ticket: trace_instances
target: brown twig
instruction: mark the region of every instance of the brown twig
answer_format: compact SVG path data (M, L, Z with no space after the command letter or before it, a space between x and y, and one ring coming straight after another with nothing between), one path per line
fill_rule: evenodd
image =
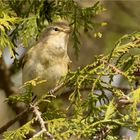
M42 98L41 98L34 103L35 107L36 106L41 102L43 102L41 101L47 97L49 96L47 95L52 95L50 96L55 97L53 94L55 93L67 83L61 83L58 85L53 89L48 92L48 94L42 96Z
M53 89L49 91L49 95L50 93L51 95L55 93L61 88L64 86L65 86L66 83L63 82L61 83Z
M7 130L7 129L17 121L21 119L22 119L23 116L31 110L28 108L26 108L23 112L19 113L15 118L11 120L1 127L0 128L0 134Z
M93 137L93 140L102 140L106 138L108 133L109 133L111 129L110 130L109 126L106 126L102 128L97 132L96 136Z
M17 121L21 119L22 119L23 116L29 112L32 108L33 107L29 107L27 108L16 116L15 118L11 120L1 127L0 128L0 134L7 130L7 129ZM47 93L51 94L54 94L56 92L66 84L62 83L57 86L52 90ZM34 105L34 106L38 105L38 103L37 101Z
M118 74L125 76L126 76L124 72L123 72L114 65L103 59L101 59L100 62L106 65Z
M35 113L36 118L40 124L41 128L41 131L40 131L31 138L29 139L32 140L32 138L34 138L40 136L42 134L46 134L46 136L52 140L55 140L52 134L48 132L45 126L45 123L41 116L42 113L40 112L38 106L37 106L30 104L30 106L33 110L34 115Z

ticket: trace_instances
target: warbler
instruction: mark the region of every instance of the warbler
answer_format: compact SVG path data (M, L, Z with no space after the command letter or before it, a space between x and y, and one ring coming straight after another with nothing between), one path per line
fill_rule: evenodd
M68 44L70 31L71 31L69 26L68 23L64 22L55 22L47 27L42 33L37 41L35 46L28 50L28 51L24 58L22 74L22 79L23 83L38 78L45 81L33 87L33 94L39 97L46 93L55 87L62 76L66 75L68 71L68 65L71 61L69 57L67 52L67 48Z

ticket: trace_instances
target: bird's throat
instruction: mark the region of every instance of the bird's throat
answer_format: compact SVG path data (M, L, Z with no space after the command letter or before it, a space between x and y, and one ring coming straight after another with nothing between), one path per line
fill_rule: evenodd
M50 48L48 48L51 53L52 54L59 55L63 55L67 53L68 38L67 36L63 37L58 36L54 36L53 40L52 38L51 38L47 40L48 45L49 43L48 47Z

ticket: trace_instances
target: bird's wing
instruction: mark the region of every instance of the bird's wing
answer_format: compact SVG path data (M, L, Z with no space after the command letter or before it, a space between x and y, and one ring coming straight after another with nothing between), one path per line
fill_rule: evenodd
M23 57L22 62L22 63L21 67L24 68L26 62L28 61L30 53L31 53L31 50L33 52L34 47L31 48L27 51Z
M71 60L67 54L67 59L66 57L68 64L68 71L70 69L72 61Z
M72 62L68 55L67 54L66 59L68 63L69 64L73 63Z

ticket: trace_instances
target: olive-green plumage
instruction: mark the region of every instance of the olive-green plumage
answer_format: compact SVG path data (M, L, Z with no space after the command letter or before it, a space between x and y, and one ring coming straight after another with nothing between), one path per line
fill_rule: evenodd
M67 48L70 30L70 28L66 23L62 22L57 22L47 27L41 35L36 45L29 50L26 55L24 60L23 73L22 71L23 79L23 83L33 79L38 78L41 80L45 80L47 81L42 83L32 88L35 95L39 96L45 93L55 87L57 83L61 77L67 74L68 68L68 64L70 61L70 60L67 53Z

